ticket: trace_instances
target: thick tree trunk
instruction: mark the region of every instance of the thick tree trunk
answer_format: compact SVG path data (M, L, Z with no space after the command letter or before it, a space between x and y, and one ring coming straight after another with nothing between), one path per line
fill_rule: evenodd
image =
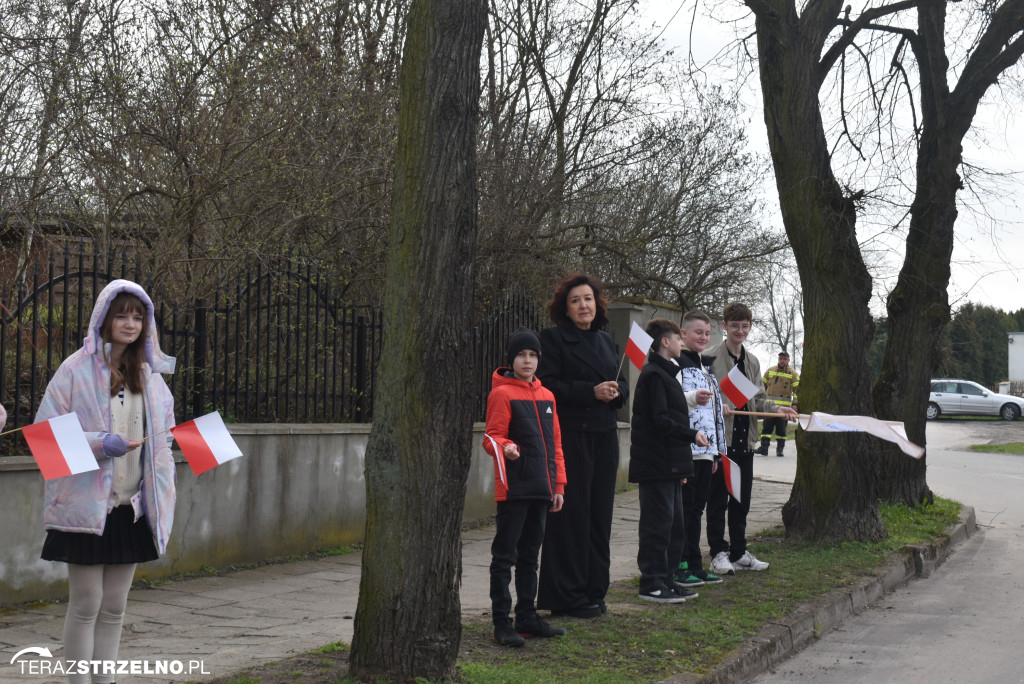
M845 196L831 170L829 150L820 116L818 55L835 18L812 16L806 20L798 19L792 1L757 2L757 37L766 123L784 223L798 264L804 296L805 336L805 361L801 379L800 408L834 413L871 415L870 377L867 373L867 350L873 326L868 307L872 284L861 257L855 233L855 199ZM816 541L882 538L885 533L877 511L877 457L867 437L857 434L799 433L799 457L792 495L782 511L787 534Z
M923 446L926 442L926 412L931 375L937 363L935 352L940 334L950 318L947 292L957 210L954 198L962 182L956 170L961 162L961 133L955 130L958 117L948 110L950 96L946 78L947 64L944 47L945 9L942 3L919 8L918 40L914 47L920 61L931 66L922 80L921 97L922 132L917 155L915 197L912 204L906 256L896 286L888 297L889 333L881 372L873 391L878 418L904 421L909 440ZM882 448L880 494L883 500L914 505L933 498L926 481L926 456L919 460L910 459L898 449L885 444Z
M437 680L453 678L460 637L461 518L470 459L472 393L465 358L471 344L474 257L477 228L475 142L479 94L479 60L486 15L486 0L415 0L410 10L400 86L400 117L395 176L392 231L385 299L385 329L373 427L366 453L367 503L366 542L351 658L351 674L357 678L406 682L421 677Z

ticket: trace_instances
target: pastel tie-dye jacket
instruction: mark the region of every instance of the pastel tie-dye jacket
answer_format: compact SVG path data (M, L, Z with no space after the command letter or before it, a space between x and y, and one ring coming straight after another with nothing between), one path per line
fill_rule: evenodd
M145 362L143 368L146 435L159 435L146 441L142 449L143 472L140 498L135 503L137 516L144 513L151 529L158 552L164 555L173 521L176 472L170 445L173 438L167 430L174 425L173 398L161 374L170 374L174 371L175 359L164 354L159 348L153 302L140 285L126 280L113 280L100 292L92 313L84 345L63 362L49 383L36 416L37 422L75 411L100 466L98 470L46 481L44 523L46 528L72 532L102 534L113 499L113 465L102 449L102 439L110 430L110 372L103 359L104 345L99 333L111 300L121 292L128 292L140 298L146 305L149 331L145 344Z

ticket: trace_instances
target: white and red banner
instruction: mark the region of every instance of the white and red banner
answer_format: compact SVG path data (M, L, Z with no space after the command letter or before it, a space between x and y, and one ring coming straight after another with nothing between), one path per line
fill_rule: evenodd
M23 427L23 434L45 480L96 470L99 466L91 449L76 413L71 413Z
M727 375L719 382L719 388L733 404L738 409L743 408L747 403L751 399L758 393L759 388L752 383L740 370L739 365L733 367Z
M632 324L631 330L624 354L629 358L631 362L638 370L641 369L654 342L653 338L642 328L634 321Z
M724 454L722 454L722 461L721 466L723 469L723 473L725 484L730 495L739 502L742 503L741 492L741 468Z
M800 414L799 421L801 428L807 431L826 432L866 432L881 439L897 444L903 452L917 459L922 458L925 449L908 440L904 423L900 421L887 421L867 416L851 415L835 415L819 412L813 412L809 414Z
M494 454L496 466L496 476L503 486L508 487L507 472L505 462L504 451L493 438L488 433L483 434L490 442L492 446Z
M189 464L196 476L218 465L242 456L242 453L230 435L219 413L213 412L176 426L170 430Z

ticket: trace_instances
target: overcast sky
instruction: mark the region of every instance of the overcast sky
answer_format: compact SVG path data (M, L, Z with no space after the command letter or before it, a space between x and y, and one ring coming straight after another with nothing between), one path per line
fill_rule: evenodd
M994 221L961 207L956 229L957 237L953 255L950 301L954 309L968 301L991 305L1010 312L1024 307L1024 235L1020 196L1024 186L1024 176L1004 180L999 191L985 198L984 208ZM733 28L703 17L699 11L692 27L694 0L643 0L645 20L665 27L663 37L668 47L676 47L678 59L686 59L691 32L694 37L693 52L696 63L706 62L734 37ZM1006 106L996 103L994 98L986 98L978 114L975 129L981 133L965 143L965 157L971 161L1000 172L1017 173L1024 171L1024 118L1013 119ZM753 151L768 156L767 144L758 93L752 92L743 98L750 108L748 133ZM771 221L781 227L774 185L768 177L764 194L771 209ZM884 311L884 282L879 282L872 308L878 315ZM720 7L740 7L738 0L713 0ZM902 255L894 252L891 258L893 275L898 271ZM719 78L732 79L734 75L724 74ZM703 9L712 0L702 0Z

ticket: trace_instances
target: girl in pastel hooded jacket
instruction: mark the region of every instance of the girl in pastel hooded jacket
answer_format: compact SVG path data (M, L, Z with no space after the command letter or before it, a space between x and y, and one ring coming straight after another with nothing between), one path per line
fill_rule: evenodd
M176 471L170 448L172 436L167 430L174 425L173 397L160 374L173 372L175 360L159 350L153 302L140 285L126 280L114 280L97 295L84 345L64 361L49 383L36 417L37 422L75 411L100 466L98 470L46 481L44 519L47 535L42 554L43 559L68 563L69 599L64 631L64 655L71 682L113 682L113 675L104 675L102 666L94 671L90 661L116 661L127 597L137 563L152 560L165 553L174 513Z

